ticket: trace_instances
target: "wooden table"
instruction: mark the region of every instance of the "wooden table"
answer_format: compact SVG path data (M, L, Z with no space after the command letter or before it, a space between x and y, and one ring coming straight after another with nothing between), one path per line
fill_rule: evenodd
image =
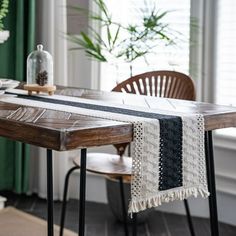
M126 143L132 141L132 125L127 123L106 120L98 118L90 118L80 115L39 108L35 108L0 102L0 136L6 137L15 140L47 148L47 188L48 210L48 236L53 236L53 190L52 150L63 151L81 148L80 196L80 202L79 235L84 236L85 197L86 173L86 148L94 146L122 143ZM155 109L172 111L174 115L176 111L188 114L200 113L204 115L205 120L207 173L209 190L211 194L209 199L210 207L211 231L213 236L218 235L218 224L216 198L214 165L212 135L211 130L229 127L236 127L236 108L196 102L161 98L141 96L130 94L116 93L82 89L68 88L62 88L56 92L65 95L105 101L122 104L140 106Z

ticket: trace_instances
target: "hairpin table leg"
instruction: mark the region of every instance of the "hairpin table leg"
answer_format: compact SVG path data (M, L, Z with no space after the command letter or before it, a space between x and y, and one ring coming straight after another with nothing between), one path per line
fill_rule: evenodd
M211 131L207 131L206 133L205 131L205 146L206 158L207 174L208 186L210 194L209 199L210 220L211 230L211 235L214 236L219 236L218 219L217 206L216 191L215 178L214 159L213 146L212 137L212 133Z
M132 226L132 236L137 236L137 213L133 213Z
M128 230L127 217L127 213L125 201L124 186L123 181L123 177L121 177L123 176L119 177L120 188L121 200L122 210L123 218L124 230L125 236L128 236L129 235Z
M184 199L184 204L187 218L189 230L191 234L191 236L195 236L194 226L193 225L192 218L190 212L188 201L187 199Z
M86 187L86 160L87 154L86 156L87 150L85 149L81 149L81 155L80 172L80 201L79 206L80 204L79 215L79 236L84 236L85 226L85 205Z
M47 221L48 232L48 236L52 236L54 235L53 224L53 166L52 155L52 151L53 150L47 149L47 206L48 210Z

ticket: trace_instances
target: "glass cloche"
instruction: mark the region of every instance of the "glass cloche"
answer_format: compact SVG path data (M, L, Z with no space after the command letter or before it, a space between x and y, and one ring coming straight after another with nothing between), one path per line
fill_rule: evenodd
M27 83L28 84L24 85L24 89L27 90L30 95L34 92L38 93L42 92L46 92L50 95L52 95L56 89L56 88L53 84L53 61L52 57L48 52L43 50L43 45L39 44L38 46L37 44L37 50L30 53L27 59Z
M37 50L30 53L27 59L27 84L37 84L41 86L49 85L53 85L53 61L52 57L48 52L43 50L43 45L39 44L38 46L37 44Z

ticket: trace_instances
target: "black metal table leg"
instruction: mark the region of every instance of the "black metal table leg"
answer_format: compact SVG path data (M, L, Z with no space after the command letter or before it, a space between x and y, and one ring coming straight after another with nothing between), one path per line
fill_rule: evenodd
M84 236L85 226L85 205L86 187L86 162L87 154L86 156L87 150L85 149L81 149L81 155L80 172L80 201L79 206L80 204L79 215L79 236Z
M191 235L191 236L195 236L194 226L193 225L192 218L190 212L188 201L185 199L184 200L184 204L186 212L188 223L189 228Z
M132 226L132 236L137 236L137 213L133 213Z
M124 229L125 236L128 236L129 235L128 231L127 216L126 206L125 201L124 186L123 181L123 177L121 177L123 176L119 177L120 189L121 198L122 208L123 219Z
M48 236L52 236L54 235L53 222L53 167L52 154L52 150L48 149L47 150L47 209L48 213L47 218Z
M218 216L217 209L216 187L215 182L215 174L214 161L213 144L212 137L212 133L211 131L207 131L206 133L205 131L205 144L206 160L207 174L208 186L210 194L209 199L210 222L211 230L211 235L214 236L219 236Z

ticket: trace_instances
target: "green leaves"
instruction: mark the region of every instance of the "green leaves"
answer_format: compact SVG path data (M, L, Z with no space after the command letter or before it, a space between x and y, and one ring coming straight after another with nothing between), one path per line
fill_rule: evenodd
M174 42L174 39L169 31L167 23L164 23L163 19L169 12L160 12L156 10L154 5L151 9L146 6L145 9L140 9L141 20L134 25L131 24L127 26L122 25L112 20L112 16L110 15L106 5L103 0L94 0L94 2L98 7L100 14L99 14L77 7L72 8L80 13L86 12L90 19L94 21L100 26L103 33L103 37L94 28L89 26L89 33L81 32L79 36L68 36L68 39L80 46L75 49L82 49L86 52L87 56L102 62L107 62L111 58L121 59L126 62L131 62L152 52L153 48L157 46L159 41L167 45Z
M80 45L80 47L73 48L70 50L84 50L87 55L88 56L102 62L106 62L106 58L103 55L101 51L101 45L99 44L94 44L92 40L83 32L81 32L81 34L79 37L71 35L68 35L68 39L72 42L76 44Z
M9 0L2 0L2 1L0 0L0 31L2 31L4 29L3 20L7 15L8 11L9 4Z

